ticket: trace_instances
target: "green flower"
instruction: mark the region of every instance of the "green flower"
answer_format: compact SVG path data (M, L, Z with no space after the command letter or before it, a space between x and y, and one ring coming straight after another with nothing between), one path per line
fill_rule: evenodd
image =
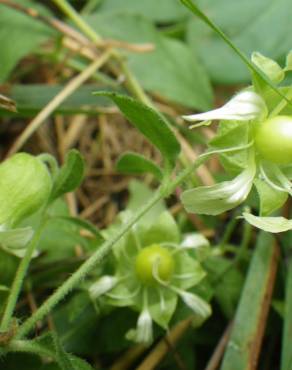
M152 331L153 321L165 329L167 329L169 322L175 311L179 297L202 321L211 314L211 309L208 303L198 296L187 291L198 284L204 277L205 273L196 257L196 250L202 257L201 249L209 246L208 242L201 234L189 234L182 242L178 227L169 212L165 211L150 223L138 223L131 230L115 247L113 260L114 272L112 276L104 275L90 286L89 293L92 299L102 298L106 304L118 307L130 307L139 312L137 327L129 331L126 337L137 342L150 343L153 335ZM131 214L130 210L120 214L121 222L126 223ZM115 230L116 226L104 233L108 238Z

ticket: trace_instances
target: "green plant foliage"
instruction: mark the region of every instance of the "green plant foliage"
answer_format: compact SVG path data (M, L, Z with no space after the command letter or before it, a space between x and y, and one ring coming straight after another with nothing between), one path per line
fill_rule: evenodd
M98 13L114 13L118 12L127 14L128 13L143 15L149 19L161 23L167 23L179 20L186 16L187 12L180 5L176 0L160 0L157 4L157 1L153 0L144 1L128 0L107 0L102 2L98 9L97 8Z
M50 199L52 201L64 194L68 192L72 191L80 185L83 179L84 175L84 161L82 157L78 151L73 149L69 151L66 157L64 165L61 168L54 182L54 184Z
M215 1L210 0L198 2L206 12L223 31L228 35L241 51L250 56L252 52L258 51L265 55L277 60L281 59L284 55L292 46L291 39L288 32L292 11L290 5L289 0L281 0L276 3L272 0L262 0L233 2L228 0L221 0ZM192 19L189 23L188 30L188 39L190 44L203 61L212 79L219 83L228 83L249 82L249 73L238 57L231 52L225 42L219 37L215 35L211 29L196 19Z
M168 166L173 167L180 150L180 146L175 136L171 130L167 121L153 109L125 95L120 95L113 93L105 92L95 93L97 95L107 96L112 99L117 105L126 118L153 144L161 153Z
M0 55L1 62L0 75L0 82L4 82L20 60L25 56L32 52L36 51L40 45L46 41L51 37L56 35L56 33L53 29L46 25L0 3L0 42L1 46ZM17 0L19 4L38 9L42 14L49 15L50 13L47 8L28 0Z
M137 153L127 152L121 156L117 162L116 167L119 172L127 174L138 174L152 173L158 180L162 180L162 173L159 167L152 161Z
M210 108L212 97L212 93L209 81L204 69L200 63L185 44L177 40L170 39L160 35L151 22L141 16L136 16L122 13L113 15L96 15L86 18L91 26L107 38L112 38L132 43L148 43L153 44L155 50L142 53L127 53L128 64L130 68L146 90L163 97L174 102L185 106L202 110Z

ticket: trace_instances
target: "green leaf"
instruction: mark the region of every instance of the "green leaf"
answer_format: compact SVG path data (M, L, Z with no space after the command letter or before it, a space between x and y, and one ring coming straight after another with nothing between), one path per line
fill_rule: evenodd
M290 254L287 263L288 272L285 285L285 296L284 319L284 324L282 348L281 361L281 370L291 370L292 359L291 346L292 321L292 259ZM289 246L290 249L290 243Z
M283 70L279 65L279 64L272 59L265 56L258 52L253 52L251 58L252 62L267 75L270 80L275 83L279 83L284 79L285 75Z
M232 180L209 186L202 186L182 192L181 198L183 205L188 212L202 214L213 215L217 215L233 208L237 206L245 200L251 189L256 170L255 165L252 165Z
M205 15L191 0L181 0L182 3L188 8L196 15L206 24L221 37L222 40L238 55L242 61L250 70L252 72L256 75L258 80L262 82L266 85L270 87L280 95L284 100L288 101L287 99L281 92L261 71L258 67L249 60L246 56L226 35L219 27L212 22L210 18ZM213 53L212 57L217 54Z
M277 250L271 235L265 233L261 233L257 243L249 269L235 317L230 338L226 348L221 370L239 370L257 368L257 348L261 348L262 334L264 331L268 310L272 288L274 282L277 257ZM260 333L259 328L263 329Z
M43 84L26 84L24 85L16 84L11 87L10 94L10 98L17 102L17 113L13 113L13 116L34 116L58 94L64 89L64 85L58 84L51 85ZM92 91L97 91L97 86L93 84L87 84L80 87L61 104L56 109L52 114L69 114L84 113L92 115L96 115L100 110L101 106L103 109L109 109L113 107L113 104L103 97L97 98L92 95ZM12 116L12 113L5 111L0 111L0 116Z
M246 221L252 225L258 228L271 233L278 233L287 231L292 230L292 220L289 220L283 217L261 217L255 216L249 213L243 213L243 216Z
M31 239L33 235L34 231L31 227L26 227L22 228L19 228L7 230L0 231L0 244L4 244L7 247L13 249L20 249L24 248Z
M108 1L103 1L101 5L98 9L98 13L119 13L123 17L129 13L142 15L154 21L161 23L168 23L182 19L186 14L186 12L180 5L176 0L161 0L158 2L155 0L140 1L134 0L106 0Z
M289 34L292 11L290 4L290 0L255 0L251 1L247 0L240 1L220 0L215 1L209 0L197 0L195 3L199 5L205 11L212 16L212 19L225 33L231 37L234 44L248 56L254 51L258 51L276 60L281 60L283 56L291 47L291 40ZM248 82L250 79L248 71L244 66L238 56L233 53L219 35L214 35L211 29L194 18L189 24L188 29L188 38L191 45L205 65L212 79L221 85L223 83L234 84L241 82Z
M56 31L44 23L2 4L0 4L0 22L1 26L0 31L0 43L1 47L0 54L1 63L0 74L0 83L6 80L13 69L22 58L32 52L38 49L40 45L51 37L56 35ZM35 2L24 0L19 0L17 1L20 5L38 10L42 15L52 15L49 11Z
M255 185L258 193L260 204L260 212L259 212L261 216L265 216L269 215L282 206L286 201L288 197L288 194L284 192L275 189L268 185L266 182L259 179L255 179L254 182Z
M153 49L143 53L126 52L127 60L129 68L137 78L143 87L148 91L156 95L175 103L198 110L206 110L210 109L212 101L212 90L208 76L200 62L196 57L184 43L178 40L171 39L161 35L150 21L141 16L130 15L127 10L127 14L97 15L86 18L91 26L102 35L106 38L119 40L130 43L139 44L149 44L153 46ZM135 3L146 3L145 1Z
M72 191L78 187L82 181L84 176L84 161L82 157L78 151L73 149L69 151L66 157L64 165L61 168L55 180L51 196L49 201L52 201L64 194L68 192Z
M77 217L65 216L56 216L58 217L54 217L54 219L60 219L68 222L87 230L93 234L98 242L100 243L104 241L104 239L100 232L96 227L95 225L94 225L90 222Z
M134 174L138 175L148 173L152 173L158 180L162 180L162 173L159 167L152 161L139 154L131 152L127 152L120 157L116 165L117 170L122 173L129 174Z
M159 150L166 161L172 168L175 164L176 159L180 151L180 146L175 136L171 130L167 121L159 114L154 110L139 102L125 95L119 95L115 93L103 92L99 92L97 95L107 96L114 101L125 116L148 140Z

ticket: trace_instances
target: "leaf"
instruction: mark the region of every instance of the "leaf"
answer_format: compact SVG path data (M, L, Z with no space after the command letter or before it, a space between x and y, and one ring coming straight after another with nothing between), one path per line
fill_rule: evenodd
M283 217L263 217L255 216L249 213L243 213L243 216L246 221L252 225L258 228L271 233L277 233L292 230L292 220L289 220Z
M0 82L4 82L6 80L13 69L22 58L35 50L37 50L43 42L56 35L56 31L45 24L22 13L4 5L5 4L0 4L0 43L1 47L0 52L1 65L0 72ZM25 0L19 0L17 1L20 5L38 10L41 14L50 15L51 13L42 6L31 1Z
M255 165L251 165L239 175L232 180L209 186L202 186L182 192L181 198L183 205L188 212L200 214L217 215L233 208L237 206L245 200L251 189L256 170Z
M138 175L148 173L150 173L159 180L163 179L162 178L162 173L159 167L152 161L139 154L131 152L129 152L122 155L119 159L116 165L117 170L122 173L129 174L134 174Z
M159 0L159 3L155 0L140 1L134 0L106 0L108 1L103 1L101 5L98 9L98 13L122 13L122 16L129 14L129 13L142 15L154 21L161 23L167 23L179 20L183 18L186 14L185 10L184 10L176 0Z
M258 52L253 52L251 56L251 59L254 64L266 74L271 81L275 83L279 83L284 79L285 75L284 71L283 70L279 65L279 64L272 59L270 58L265 57L265 56Z
M234 322L229 341L227 345L221 368L221 370L232 370L255 369L257 368L258 353L261 346L273 289L276 273L278 257L278 250L271 235L265 233L261 233L256 246L249 269L235 317Z
M286 201L288 197L288 194L284 192L276 190L270 186L265 182L259 179L255 179L254 182L255 185L258 193L260 204L260 212L259 212L261 216L267 216L274 212L276 210L280 208Z
M63 90L64 85L58 84L51 85L41 84L28 84L22 85L16 84L11 87L10 94L10 98L17 102L17 116L33 116L39 112L45 106L59 93ZM97 98L92 95L92 92L97 90L97 86L93 84L88 84L80 87L61 104L56 109L52 114L56 114L60 113L65 114L83 113L95 115L99 112L102 106L103 110L113 108L113 104L103 97ZM0 116L11 116L12 114L7 111L0 111Z
M68 192L72 191L79 186L83 179L84 175L84 161L82 157L78 151L73 149L69 151L66 157L65 162L57 176L55 180L51 196L49 201L52 201L64 194Z
M144 43L153 45L155 49L142 53L137 53L129 52L126 54L129 68L137 78L143 87L148 91L172 102L195 109L202 110L206 110L210 109L213 96L211 87L208 76L200 62L196 57L184 43L178 40L170 39L160 34L151 22L141 16L130 15L127 10L127 14L123 13L98 15L87 17L86 19L93 28L106 38L120 40L129 43L142 44ZM138 1L135 3L148 3Z
M114 101L125 116L149 141L159 150L166 161L172 168L175 164L176 159L180 151L180 146L175 136L169 127L168 123L164 118L151 108L125 95L119 95L115 93L103 92L99 92L97 95L107 96Z
M225 33L231 37L234 44L248 56L254 51L258 51L278 61L291 47L291 39L289 35L292 14L292 10L290 4L290 0L280 0L276 2L272 0L256 0L252 1L246 0L239 1L221 0L215 1L209 0L203 1L197 0L196 4L202 5L202 9L207 11L215 22ZM219 35L214 35L211 29L194 18L189 24L188 29L188 40L203 62L211 76L212 80L218 83L225 83L232 84L249 81L249 73L240 60L229 48ZM190 4L190 1L185 1L184 4Z
M283 341L282 347L281 360L281 370L290 370L292 362L291 343L292 321L292 260L291 255L288 257L287 266L288 271L285 286L285 297L284 318ZM289 247L290 249L290 243Z
M65 216L56 216L58 217L54 217L54 219L58 219L58 218L73 224L87 230L93 234L98 242L102 242L105 240L104 239L100 232L96 227L95 225L94 225L90 222L77 217Z
M4 244L7 248L16 249L20 249L24 248L31 239L34 233L33 229L30 227L26 227L22 228L19 228L7 230L0 231L0 244Z

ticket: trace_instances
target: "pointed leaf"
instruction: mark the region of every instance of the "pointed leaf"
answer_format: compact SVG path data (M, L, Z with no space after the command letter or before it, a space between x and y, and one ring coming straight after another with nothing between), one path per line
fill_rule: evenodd
M19 228L7 230L0 231L0 244L4 244L7 248L16 249L21 249L25 247L32 237L34 232L32 228L30 227L26 227L22 228Z
M275 233L283 232L287 231L292 230L292 220L289 220L283 217L263 217L255 216L249 213L243 213L243 216L246 221L252 225L258 228L268 232Z
M243 62L250 70L252 72L257 76L258 80L262 81L266 85L270 86L278 94L290 104L289 100L284 96L281 92L261 71L256 65L252 63L240 49L236 47L233 43L218 26L213 23L210 18L205 15L199 8L198 6L194 4L191 0L179 0L196 15L214 31L218 34L231 49L240 57Z
M116 165L117 170L122 173L129 174L134 174L138 175L148 173L152 173L158 180L162 180L162 173L159 167L152 161L146 158L142 155L135 153L129 152L122 155L119 159Z
M266 57L260 53L258 52L253 52L251 58L252 62L261 70L267 75L269 79L275 83L279 83L280 82L284 79L285 75L283 70L279 65L279 64L272 59Z
M167 121L157 112L151 108L125 95L120 95L115 93L105 92L99 92L95 94L109 97L114 101L125 116L148 140L159 150L166 161L172 168L174 165L177 157L180 151L180 146L175 136L171 130Z
M273 188L265 182L259 179L255 179L254 182L255 185L258 193L260 204L260 215L263 216L267 216L271 214L273 212L281 207L286 201L288 197L288 194L284 192L277 190Z
M58 175L55 181L50 200L52 201L64 194L68 192L72 191L79 186L83 179L84 175L84 161L82 157L78 151L73 149L68 152L64 165L62 166Z

